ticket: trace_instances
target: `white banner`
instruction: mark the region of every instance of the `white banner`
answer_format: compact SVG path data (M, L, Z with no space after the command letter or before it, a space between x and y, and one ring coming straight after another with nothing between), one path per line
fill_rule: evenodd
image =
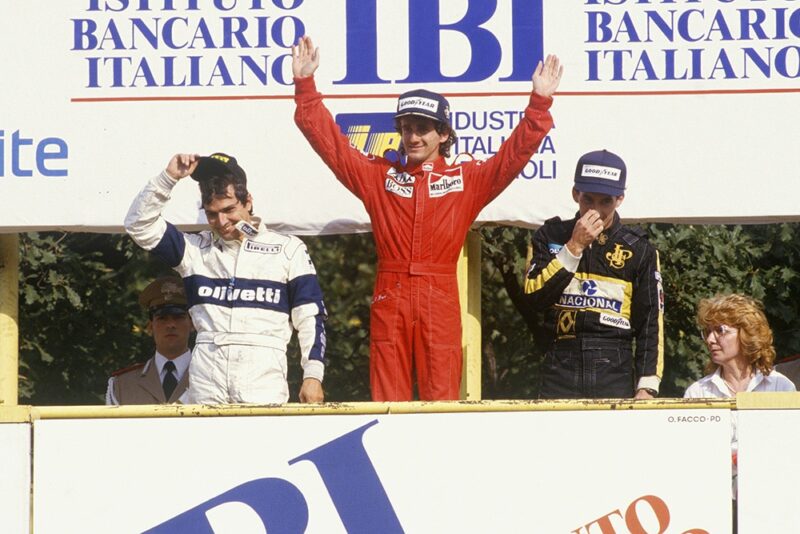
M293 124L290 46L300 34L310 34L322 50L317 84L340 125L356 125L361 133L351 138L356 145L381 150L396 145L391 118L398 94L421 86L449 95L459 141L455 150L490 157L518 120L531 88L530 77L536 63L545 53L558 53L567 69L552 111L557 125L511 188L480 214L479 220L537 226L552 215L570 216L576 209L569 192L578 155L604 147L621 155L628 165L628 194L620 212L627 219L686 221L800 220L800 209L792 194L800 175L800 151L795 149L800 69L800 5L786 0L662 2L589 0L193 0L10 0L0 3L0 54L4 83L0 89L0 195L8 200L0 214L0 232L61 228L118 232L133 195L178 152L233 153L248 173L257 213L276 229L296 233L335 233L368 230L368 219L359 201L339 185ZM177 187L166 217L187 229L205 224L195 184L189 179Z
M739 532L795 532L800 524L800 509L798 505L796 482L800 477L800 462L796 459L800 446L800 410L738 410L739 451L738 456L738 492Z
M0 532L10 534L29 534L30 530L31 446L30 440L31 434L30 424L1 423L0 431Z
M473 413L372 416L367 415L108 420L45 420L35 422L34 508L36 533L226 533L301 532L334 534L338 532L558 532L580 534L644 532L730 532L730 420L728 410Z

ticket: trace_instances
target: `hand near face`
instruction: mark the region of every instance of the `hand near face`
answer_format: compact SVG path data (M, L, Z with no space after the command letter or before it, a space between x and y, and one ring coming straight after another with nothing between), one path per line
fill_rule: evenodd
M320 403L324 402L324 394L321 382L319 380L312 378L308 378L303 380L299 394L300 403Z
M320 56L319 49L314 47L312 40L309 36L303 36L298 41L296 45L292 46L292 70L294 78L305 78L314 74L318 67L320 62Z
M548 55L544 62L540 61L536 68L532 78L533 84L533 91L541 96L550 97L555 93L559 85L564 69L558 57L554 55Z
M176 154L170 161L167 166L166 171L173 179L178 180L190 175L197 167L199 160L198 161L199 156L195 154Z
M571 237L566 246L573 255L580 256L585 248L589 246L600 234L604 228L604 223L602 218L598 211L592 209L587 211L576 223Z

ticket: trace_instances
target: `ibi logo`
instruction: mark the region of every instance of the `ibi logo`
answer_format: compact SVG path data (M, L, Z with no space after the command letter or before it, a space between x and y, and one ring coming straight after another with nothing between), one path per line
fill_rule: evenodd
M375 420L289 461L289 466L304 461L312 462L319 473L335 508L347 532L363 532L402 533L403 529L363 444L363 435L371 427L377 424ZM267 532L286 534L302 533L306 531L309 518L309 507L301 489L285 479L275 478L262 478L247 482L231 489L147 531L142 534L213 534L215 530L209 519L213 514L213 509L230 504L244 504L257 515Z
M336 121L342 131L348 138L351 144L357 149L365 153L381 157L392 158L392 153L397 151L400 143L400 137L394 127L394 113L343 113L336 116Z
M440 18L441 0L408 0L408 55L409 61L407 77L395 83L478 82L488 79L498 71L504 52L511 55L511 70L499 81L529 81L536 65L542 57L543 43L543 0L511 0L511 20L503 22L502 27L510 28L510 42L504 42L484 26L496 16L498 0L466 0L467 8L462 18L455 22L442 23ZM335 84L372 84L391 83L379 75L377 23L379 19L377 0L346 0L346 75ZM467 41L469 60L463 72L457 75L445 75L440 67L448 61L442 58L442 36L445 32L459 34Z
M18 177L33 177L35 172L38 176L49 177L66 177L68 173L66 166L69 150L68 146L65 140L55 137L48 137L38 140L24 137L19 130L14 131L7 140L5 130L0 129L0 178L8 175Z

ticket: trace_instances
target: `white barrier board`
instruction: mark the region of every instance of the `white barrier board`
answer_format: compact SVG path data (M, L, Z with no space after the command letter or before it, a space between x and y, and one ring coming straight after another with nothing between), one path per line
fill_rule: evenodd
M739 451L738 456L738 511L740 532L796 532L800 523L800 510L796 482L800 477L800 462L797 457L800 446L800 410L739 410L738 417Z
M480 215L479 220L535 225L554 215L569 216L576 211L569 192L578 155L603 147L619 153L629 166L628 195L620 213L627 219L696 220L800 220L800 209L792 194L800 173L800 151L795 149L800 69L800 5L787 0L659 2L613 0L231 0L28 0L0 2L0 62L5 82L0 89L0 196L11 200L0 213L0 232L49 228L118 232L133 195L178 152L235 154L249 175L256 212L277 230L299 233L336 233L368 230L368 220L360 202L340 186L294 126L290 47L299 35L313 35L323 54L316 82L339 123L359 126L366 134L352 140L361 146L381 140L393 145L391 116L399 93L423 86L450 96L459 142L455 149L482 158L493 155L525 107L534 65L544 54L557 53L567 68L553 110L556 127L513 185ZM188 180L177 188L165 216L172 222L191 229L205 224L195 184Z
M284 532L336 533L341 532L573 532L580 534L638 531L701 532L730 532L730 418L726 410L656 411L469 413L374 416L333 416L102 420L45 420L35 422L35 521L37 533L231 533Z
M31 450L30 424L3 423L0 427L0 532L10 534L29 534L30 516Z

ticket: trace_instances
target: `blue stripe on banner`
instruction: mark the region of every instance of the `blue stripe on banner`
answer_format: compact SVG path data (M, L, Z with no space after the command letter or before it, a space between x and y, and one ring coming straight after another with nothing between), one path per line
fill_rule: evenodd
M158 244L151 252L164 261L171 267L175 267L179 265L183 258L186 245L184 235L173 225L167 222L167 227L165 232Z
M314 343L311 348L309 354L309 360L317 360L324 363L325 359L326 339L324 325L325 315L319 313L316 318Z
M192 275L183 279L189 307L202 304L221 306L231 308L255 308L271 310L289 314L289 297L286 284L273 281L236 278L232 284L229 278L222 279L210 278L199 275Z
M289 301L292 309L305 304L314 303L318 304L322 310L322 302L323 298L322 291L319 285L316 274L307 274L295 278L289 281L288 287L289 295Z

